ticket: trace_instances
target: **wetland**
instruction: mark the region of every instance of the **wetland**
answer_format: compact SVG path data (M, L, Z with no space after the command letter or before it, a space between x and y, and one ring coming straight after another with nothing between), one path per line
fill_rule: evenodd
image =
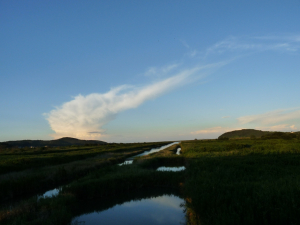
M300 139L294 137L289 139L275 138L246 138L215 140L196 140L175 142L120 144L93 146L66 147L61 149L48 149L42 153L38 152L8 151L2 152L0 164L2 169L0 179L2 198L0 216L1 224L85 224L96 224L98 220L105 224L115 224L122 221L126 224L139 224L142 219L144 224L231 224L300 224ZM34 157L36 158L24 165L18 165L18 161ZM31 183L40 187L30 191L27 185ZM7 167L12 168L12 172L7 172ZM17 202L13 205L8 206L12 201ZM9 161L4 163L5 156ZM38 162L39 156L43 163ZM123 163L130 160L130 163Z

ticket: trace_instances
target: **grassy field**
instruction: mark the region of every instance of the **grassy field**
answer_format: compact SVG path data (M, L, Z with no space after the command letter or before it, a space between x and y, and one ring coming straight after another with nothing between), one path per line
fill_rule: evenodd
M165 150L151 155L138 158L132 165L122 166L109 165L93 170L70 183L64 187L62 193L52 198L32 199L24 202L12 209L5 209L0 212L0 224L68 224L76 213L76 209L81 202L91 199L96 199L102 201L108 201L120 193L128 194L151 187L162 187L180 190L186 201L186 214L188 219L187 223L192 225L197 224L205 225L220 224L300 224L300 140L295 138L290 140L278 139L257 139L252 139L189 141L182 141L179 145L183 152L178 157L175 153L178 146L172 146ZM176 165L178 164L185 165L187 169L181 172L157 172L156 168L163 165Z
M170 142L160 142L156 143L141 143L119 144L109 144L93 146L62 147L50 148L37 148L33 149L29 148L13 149L8 149L0 151L0 174L4 174L9 172L20 171L27 169L39 168L47 166L57 165L62 164L93 157L100 155L98 154L121 152L130 152L138 150L148 150L155 147L161 146Z
M139 164L135 164L123 166L113 165L115 166L107 166L89 173L89 174L69 184L63 188L62 193L55 197L49 198L42 198L38 201L34 198L19 204L18 206L12 209L3 209L0 213L0 218L1 224L26 224L30 225L39 224L54 224L58 225L69 224L72 218L77 214L78 208L82 207L81 202L89 200L106 201L109 203L111 199L117 196L130 194L137 191L147 188L157 187L177 190L184 179L184 172L175 173L171 172L159 172L154 169L146 169L142 167L143 162Z
M191 224L300 224L300 141L296 139L290 140L275 139L271 140L254 140L246 139L244 140L214 141L190 141L181 143L183 155L187 160L188 164L187 176L185 184L185 195L191 200L186 204L192 210Z
M97 169L115 164L130 156L167 144L166 142L159 142L157 143L144 143L122 144L113 144L94 146L90 146L54 148L44 150L38 149L22 149L2 151L0 155L0 168L2 173L0 176L0 201L8 201L32 194L44 191L66 183L83 176Z

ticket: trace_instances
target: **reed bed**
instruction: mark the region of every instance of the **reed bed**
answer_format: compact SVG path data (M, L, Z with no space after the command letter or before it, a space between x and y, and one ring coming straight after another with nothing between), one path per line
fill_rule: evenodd
M300 143L298 139L288 140L275 139L271 140L248 140L210 141L196 141L182 142L182 148L183 156L189 159L189 165L186 172L187 178L185 184L185 195L191 199L191 203L187 203L187 207L193 210L191 224L300 224Z
M143 189L161 187L180 190L186 201L185 205L188 224L214 225L221 224L275 224L284 225L300 224L300 139L256 139L212 140L183 141L176 146L172 146L158 153L138 158L134 164L124 166L108 165L89 172L64 187L58 196L51 198L43 198L38 201L34 200L26 201L13 209L0 211L0 218L1 224L69 224L73 216L78 214L78 209L80 203L88 201L108 201L121 194L126 196ZM186 171L176 172L159 172L155 170L158 166L185 164ZM176 150L180 145L182 154L178 156L175 154ZM107 158L112 153L106 153ZM117 160L113 156L111 160Z
M16 172L11 172L0 175L0 199L2 203L6 201L15 200L22 197L25 197L31 194L36 194L67 183L73 180L84 176L92 171L108 166L122 162L126 158L136 154L138 154L150 149L164 145L167 142L161 142L157 143L146 143L124 144L114 144L106 146L97 146L92 149L85 147L73 147L67 148L65 147L59 150L55 149L48 149L47 151L49 155L45 156L42 154L31 154L38 150L30 150L26 153L22 152L16 155L13 154L8 157L15 157L10 163L8 167L14 167L19 168L20 161L19 158L27 154L31 157L37 157L36 161L41 160L38 164L34 162L24 165L23 164L24 170ZM64 154L64 160L56 160L59 155ZM1 158L0 168L7 167L2 164L5 160ZM48 165L53 161L56 161L52 165ZM75 154L76 157L73 157L69 154ZM60 163L66 161L68 163Z

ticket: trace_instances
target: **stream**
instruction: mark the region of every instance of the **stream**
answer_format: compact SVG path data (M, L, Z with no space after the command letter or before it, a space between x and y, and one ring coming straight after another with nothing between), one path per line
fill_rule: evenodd
M167 148L175 144L177 144L180 142L174 142L167 145L162 146L158 148L154 148L149 151L146 151L144 152L131 157L127 158L123 163L119 164L120 166L132 164L135 157L145 156L153 153L158 152ZM38 198L45 197L52 197L53 195L57 195L61 189L61 187L59 187L47 191L43 194L38 196ZM157 171L167 171L176 172L180 171L185 170L185 167L183 166L179 167L161 167L157 168ZM178 148L176 154L179 155L180 155L181 148Z
M185 207L184 209L185 202L178 192L170 189L163 189L151 188L153 189L140 190L127 194L120 193L108 201L94 200L80 203L78 207L76 215L72 220L71 225L76 225L83 224L88 225L103 224L141 224L148 225L162 224L166 225L177 224L185 224ZM163 150L180 142L176 142L157 148L155 148L150 150L126 159L123 163L119 164L120 166L132 164L135 157L143 156ZM44 197L52 197L59 194L59 193L63 186L60 186L37 196L38 200ZM185 166L177 167L163 167L165 166L157 168L157 171L163 171L161 172L170 171L175 172L185 170ZM181 149L177 148L176 154L179 155Z
M144 156L154 153L158 152L167 148L175 144L177 144L180 142L174 142L172 143L171 143L167 145L162 146L158 148L154 148L149 151L145 151L144 153L141 153L137 155L127 158L123 163L119 164L120 166L124 165L128 165L133 163L134 158L142 156Z
M87 225L106 224L115 225L120 224L137 225L141 224L146 225L163 225L186 224L185 211L184 207L185 203L184 199L180 197L180 195L175 193L174 190L164 189L154 189L142 190L133 193L122 195L116 196L107 203L99 201L93 201L82 203L83 207L79 209L76 217L74 217L71 223L73 225L83 224ZM180 142L175 142L170 144L148 151L126 159L123 163L119 164L121 166L132 164L135 157L143 156L163 150ZM185 170L184 166L179 167L161 167L157 168L157 171L170 171L175 172ZM181 148L177 148L176 154L180 155Z
M141 190L128 195L115 196L115 198L110 200L110 202L92 201L82 203L83 207L78 209L77 216L73 218L71 225L82 224L88 225L105 224L115 225L120 224L125 224L137 225L141 224L146 225L154 225L159 224L163 225L180 224L185 224L185 214L184 207L185 201L180 195L173 190L165 189L157 189L153 189Z

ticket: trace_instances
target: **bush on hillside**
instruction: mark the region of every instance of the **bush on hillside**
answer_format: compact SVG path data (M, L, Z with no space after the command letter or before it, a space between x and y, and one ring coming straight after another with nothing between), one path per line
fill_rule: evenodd
M290 140L294 138L297 138L297 135L294 133L277 132L276 132L272 133L266 135L264 135L260 138L265 139L281 139Z

